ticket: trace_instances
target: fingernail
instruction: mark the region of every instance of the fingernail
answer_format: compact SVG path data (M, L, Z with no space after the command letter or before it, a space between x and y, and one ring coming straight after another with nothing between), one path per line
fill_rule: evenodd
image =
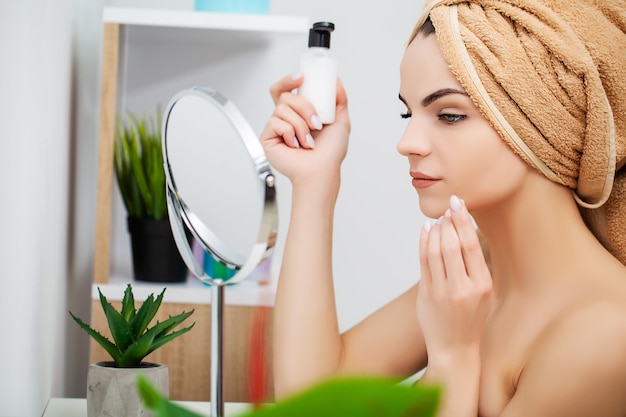
M311 134L307 134L305 139L308 146L313 149L315 148L315 143Z
M300 145L296 137L295 139L294 137L293 141L295 148L300 148Z
M462 203L460 199L455 195L450 196L450 207L453 213L458 213L461 211L462 207Z
M451 214L450 209L447 209L445 213L444 212L444 217L449 218L451 217Z
M423 226L423 229L425 233L429 233L432 228L432 223L430 221L426 221Z
M292 80L295 81L301 78L304 75L300 72L296 72L292 74L291 77Z
M443 220L443 216L442 216L438 218L435 224L439 225L441 224Z
M314 114L315 115L311 116L311 124L315 129L320 130L321 130L323 126L320 120L318 115Z

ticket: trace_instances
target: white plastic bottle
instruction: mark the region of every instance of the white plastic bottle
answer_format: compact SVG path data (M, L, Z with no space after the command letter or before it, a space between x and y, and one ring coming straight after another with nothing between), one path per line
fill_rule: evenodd
M300 71L303 75L303 82L298 90L298 94L304 96L313 104L322 124L329 124L334 122L335 118L336 94L336 88L338 69L337 61L329 51L331 33L334 29L334 24L330 22L316 22L309 31L308 50L300 56Z

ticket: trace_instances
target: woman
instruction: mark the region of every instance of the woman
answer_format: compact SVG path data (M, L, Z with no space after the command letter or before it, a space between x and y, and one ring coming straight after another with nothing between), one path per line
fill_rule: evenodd
M478 0L470 1L429 1L401 61L400 98L406 106L407 128L397 148L409 160L409 171L423 212L438 221L425 224L420 236L421 279L417 285L343 334L339 334L334 303L331 254L333 211L340 185L340 165L346 153L350 128L346 93L338 83L336 123L322 127L310 103L290 92L302 83L299 74L279 80L270 90L277 107L260 138L271 164L292 181L292 212L275 306L274 347L276 394L282 396L334 374L358 374L407 376L427 366L423 381L444 387L439 416L626 416L626 258L624 237L626 174L622 168L626 159L626 6L620 1L527 0ZM492 266L487 268L470 214L489 243Z

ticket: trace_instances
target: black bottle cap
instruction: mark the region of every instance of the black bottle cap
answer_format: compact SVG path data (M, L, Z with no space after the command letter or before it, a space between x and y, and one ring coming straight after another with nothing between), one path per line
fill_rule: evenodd
M330 48L330 43L331 33L335 27L333 23L329 22L315 22L309 32L308 47L321 47Z

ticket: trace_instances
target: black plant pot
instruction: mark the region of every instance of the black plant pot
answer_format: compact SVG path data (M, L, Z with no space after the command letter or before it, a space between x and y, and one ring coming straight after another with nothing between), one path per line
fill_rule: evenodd
M187 268L178 251L168 220L141 219L128 216L127 223L131 243L134 279L139 281L160 282L185 282L187 275Z

